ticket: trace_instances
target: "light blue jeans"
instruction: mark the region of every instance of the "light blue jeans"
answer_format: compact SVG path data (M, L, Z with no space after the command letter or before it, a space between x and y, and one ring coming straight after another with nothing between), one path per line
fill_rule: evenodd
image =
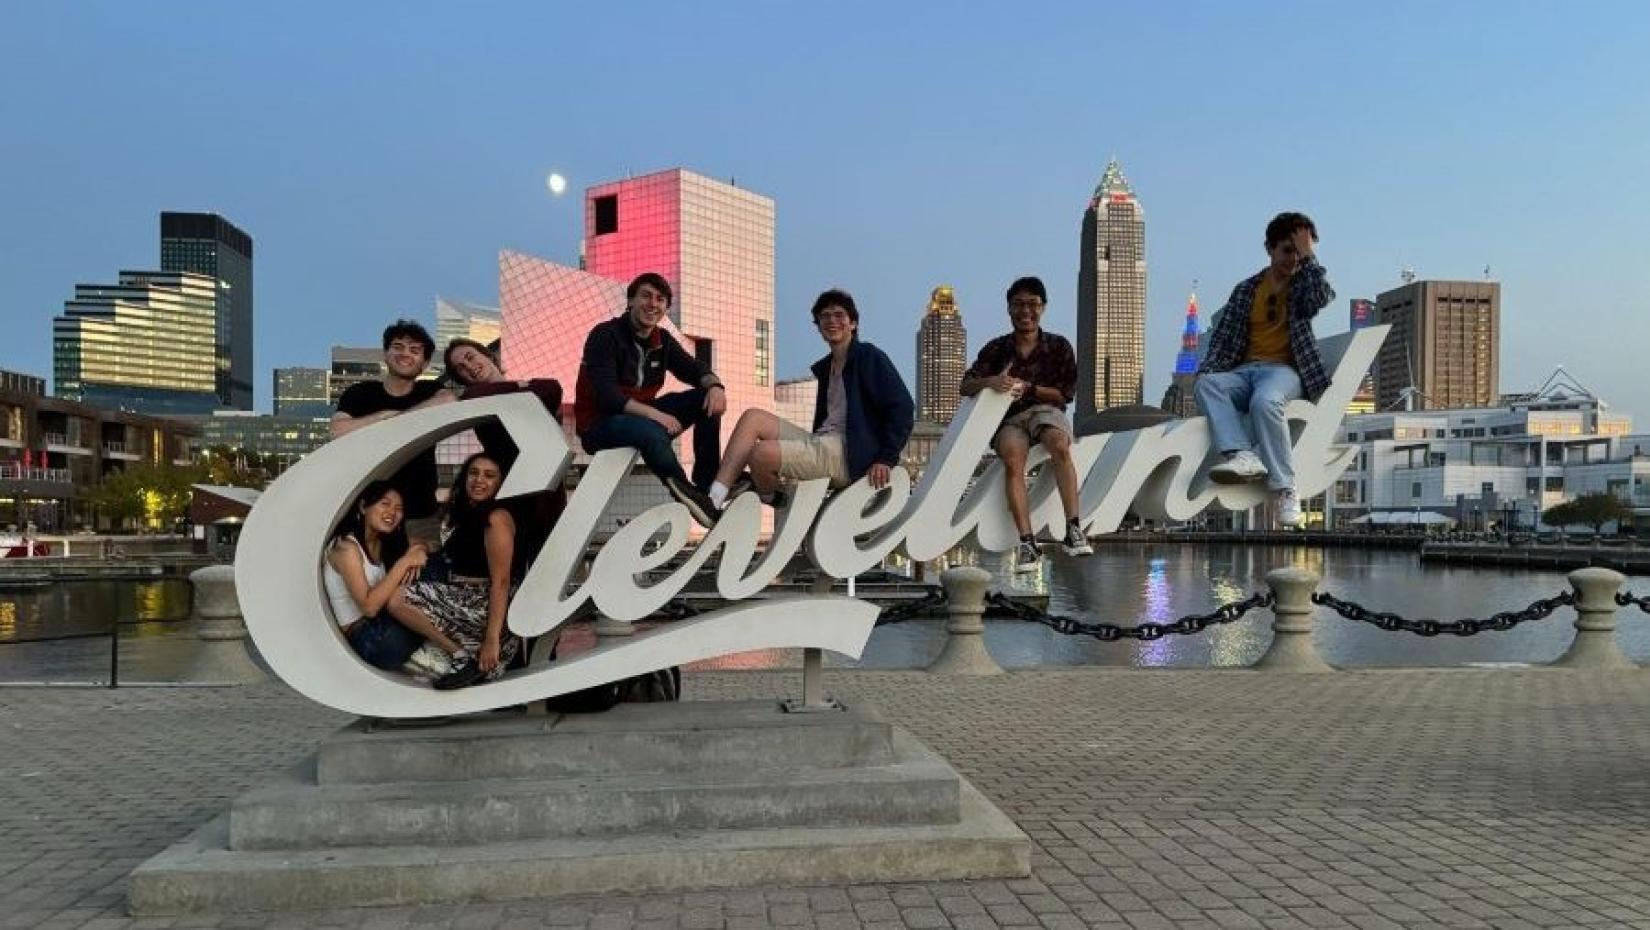
M1292 460L1292 439L1284 411L1289 401L1303 396L1299 373L1290 365L1270 362L1250 362L1226 372L1206 373L1198 377L1195 390L1198 407L1208 418L1216 449L1221 452L1253 451L1268 471L1267 484L1273 490L1294 488L1295 476Z

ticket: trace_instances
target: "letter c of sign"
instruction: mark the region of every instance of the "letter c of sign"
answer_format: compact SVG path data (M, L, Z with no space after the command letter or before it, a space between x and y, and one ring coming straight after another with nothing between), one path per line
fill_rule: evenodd
M663 668L749 649L819 647L858 658L879 610L869 603L837 596L775 598L735 606L641 633L616 646L604 645L558 662L514 673L495 683L442 693L405 676L378 671L359 659L344 639L328 605L321 581L321 565L331 532L368 480L390 474L431 444L496 416L521 450L501 490L501 498L542 490L558 482L572 457L561 427L532 394L518 393L412 411L336 439L305 457L269 486L247 518L237 549L235 575L242 614L263 658L286 683L312 700L351 713L383 717L414 717L468 713L550 697ZM600 465L628 469L630 456L605 457ZM605 479L587 474L586 480L601 486ZM523 612L519 594L511 616Z

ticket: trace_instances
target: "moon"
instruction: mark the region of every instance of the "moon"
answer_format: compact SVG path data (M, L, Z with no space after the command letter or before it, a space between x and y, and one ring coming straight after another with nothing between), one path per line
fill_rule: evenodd
M546 185L551 194L555 196L560 196L565 192L567 185L565 177L558 173L553 172L548 175L546 181Z

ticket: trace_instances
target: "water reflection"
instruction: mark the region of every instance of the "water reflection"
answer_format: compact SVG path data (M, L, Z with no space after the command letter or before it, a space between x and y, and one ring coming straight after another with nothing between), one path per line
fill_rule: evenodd
M1244 598L1264 587L1263 575L1275 568L1294 564L1321 573L1324 588L1349 599L1412 617L1459 618L1518 608L1568 587L1562 572L1420 565L1413 553L1386 550L1320 549L1226 545L1198 546L1147 544L1101 547L1091 559L1072 559L1052 550L1038 572L1018 576L1003 555L970 551L954 552L950 565L973 564L994 574L996 587L1048 595L1050 612L1077 616L1088 622L1167 622ZM998 662L1011 669L1044 666L1241 667L1255 663L1271 641L1270 612L1258 611L1232 624L1211 626L1199 636L1172 636L1150 643L1127 641L1109 643L1058 634L1038 624L988 619L985 640ZM1541 663L1555 659L1573 639L1573 610L1508 631L1465 638L1425 638L1379 630L1318 610L1316 646L1327 661L1340 666L1448 666L1475 663ZM186 617L190 607L186 581L70 583L36 591L0 592L0 644L46 635L107 632L108 617L160 620ZM876 629L860 661L831 656L833 664L879 669L925 667L944 644L943 619L929 618ZM0 680L34 677L34 654L50 652L52 666L82 676L106 663L107 644L95 639L58 644L0 645ZM762 650L708 661L694 667L755 669L800 665L796 650ZM1624 651L1638 661L1650 660L1650 624L1641 613L1621 611L1618 637ZM176 623L147 622L123 628L122 638L150 642L159 650L189 648ZM569 632L570 648L590 634L576 629Z

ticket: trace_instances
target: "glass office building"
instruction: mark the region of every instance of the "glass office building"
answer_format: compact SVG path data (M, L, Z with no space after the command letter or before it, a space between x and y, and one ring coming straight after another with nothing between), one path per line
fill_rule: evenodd
M1082 224L1078 290L1076 351L1079 371L1077 414L1081 421L1107 408L1142 404L1145 351L1146 270L1143 209L1115 159L1111 159L1086 209Z
M195 273L208 276L215 281L215 391L223 407L251 410L254 396L253 379L253 243L251 237L218 214L205 213L163 212L160 217L162 271Z
M63 314L53 319L53 372L55 395L106 409L155 414L206 414L220 405L215 329L217 288L211 276L184 272L121 271L117 284L77 284L74 297L66 302Z
M918 420L947 424L954 416L959 402L958 387L969 362L966 333L951 286L942 285L933 289L916 338L916 416Z

